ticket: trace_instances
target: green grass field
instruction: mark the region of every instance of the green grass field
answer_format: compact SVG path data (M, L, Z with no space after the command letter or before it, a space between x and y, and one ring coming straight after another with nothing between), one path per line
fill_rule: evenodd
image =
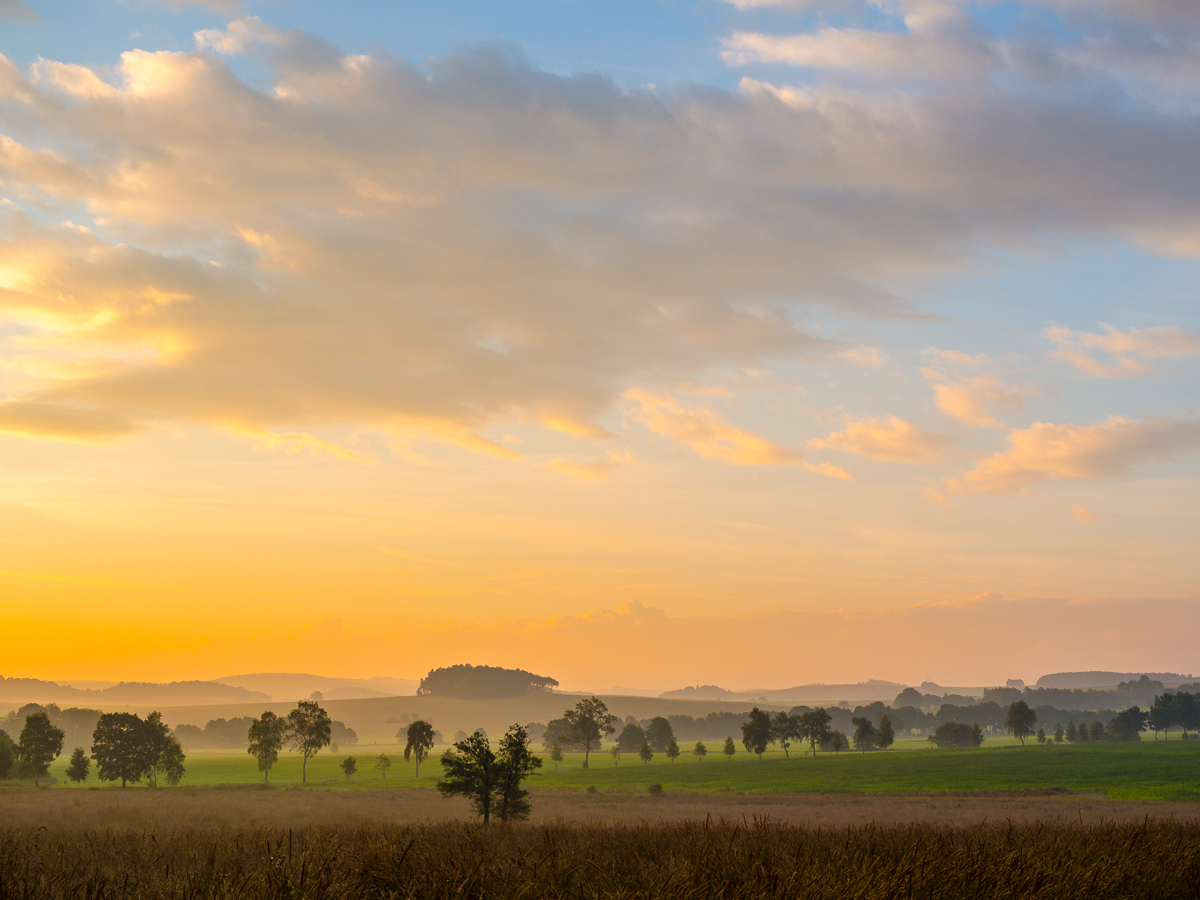
M531 783L536 787L642 791L655 782L668 791L795 792L881 792L922 793L1062 789L1102 793L1113 799L1200 801L1200 745L1178 741L1082 746L1018 745L1006 739L991 739L979 750L898 750L863 754L848 752L786 758L778 751L767 753L761 761L741 751L732 760L712 752L702 764L689 753L672 763L660 754L648 764L626 755L616 767L608 753L593 754L590 769L582 769L582 754L571 754L557 767L543 754L544 767ZM359 745L336 754L325 751L308 762L308 787L315 789L368 790L399 786L433 786L442 772L436 755L425 762L418 780L396 745ZM248 786L262 783L254 760L245 753L213 752L188 756L185 786ZM282 787L301 784L301 760L287 753L272 771L271 784ZM348 783L338 766L348 754L356 757L360 771ZM385 781L374 768L375 757L386 751L393 763ZM65 755L50 770L63 786ZM916 749L922 742L901 742L901 746ZM83 787L98 786L94 773Z

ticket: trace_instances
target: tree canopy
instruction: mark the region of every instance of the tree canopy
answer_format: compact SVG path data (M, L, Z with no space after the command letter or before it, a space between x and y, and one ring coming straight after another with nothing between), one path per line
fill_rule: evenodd
M332 723L326 711L315 701L299 701L297 707L288 714L288 738L294 747L303 754L302 775L302 782L306 784L306 761L331 743Z
M742 725L743 744L747 752L754 752L760 760L772 738L771 720L769 713L762 711L756 705L751 711L747 722Z
M503 820L525 818L530 810L526 792L520 783L542 764L540 758L530 755L528 735L520 725L513 725L501 741L499 754L493 751L487 738L479 733L472 734L444 754L441 759L445 778L436 785L444 796L460 795L467 798L475 811L483 817L484 825L489 824L494 809Z
M537 675L524 670L499 667L460 664L452 666L433 669L420 682L417 692L419 696L435 696L462 699L501 699L519 697L529 694L552 691L559 683L556 679L546 676Z
M287 720L281 718L268 709L257 719L252 720L247 732L248 742L247 752L256 758L259 770L264 772L264 784L269 784L269 772L278 759L279 753L287 736Z
M415 760L415 774L419 778L419 768L421 763L427 759L429 752L434 745L434 730L431 724L424 720L416 720L408 726L406 733L406 744L404 752L404 757L407 762L411 758Z
M1005 721L1005 728L1021 741L1023 746L1025 738L1032 735L1034 726L1037 722L1037 717L1035 711L1031 709L1024 700L1018 700L1011 703Z
M18 742L18 758L23 774L34 777L36 787L42 776L48 773L49 765L61 754L65 735L62 730L53 726L46 712L39 712L28 716Z
M570 726L576 741L582 744L585 755L583 768L588 768L590 752L594 745L598 747L604 736L612 734L615 730L614 723L617 717L609 713L606 704L598 698L594 696L578 702L575 707L564 712L564 717Z

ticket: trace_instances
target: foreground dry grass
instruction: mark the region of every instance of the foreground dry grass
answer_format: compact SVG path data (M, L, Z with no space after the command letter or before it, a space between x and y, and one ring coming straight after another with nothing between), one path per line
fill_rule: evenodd
M11 898L317 898L615 898L862 898L1044 898L1057 900L1196 897L1200 892L1200 824L1148 820L1140 824L1000 823L963 828L924 824L816 829L759 821L747 823L667 822L626 825L568 824L483 827L469 823L306 829L185 829L152 831L0 829L0 900Z
M660 796L618 791L541 790L533 792L533 825L561 821L602 824L714 819L740 822L765 817L782 824L832 827L878 823L920 823L962 826L1001 821L1028 822L1061 818L1083 823L1142 821L1147 816L1160 819L1200 820L1200 803L1116 801L1097 794L1019 792L995 795L963 795L666 793ZM287 789L282 790L187 788L153 790L141 787L124 790L7 790L0 792L0 825L65 830L77 829L170 830L181 828L303 828L323 826L350 827L426 824L474 820L464 801L444 799L431 789L407 788L353 792Z

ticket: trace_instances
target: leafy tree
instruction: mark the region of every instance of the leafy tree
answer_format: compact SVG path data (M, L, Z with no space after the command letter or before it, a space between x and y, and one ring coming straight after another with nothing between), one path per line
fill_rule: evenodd
M824 708L819 707L802 714L800 718L801 733L804 739L810 742L811 747L814 757L816 756L817 748L826 743L831 733L830 728L832 717Z
M665 749L665 754L672 763L679 757L681 751L680 750L677 740L672 736Z
M645 731L645 739L656 752L664 752L669 742L676 738L669 720L661 716L654 716Z
M1169 739L1169 728L1178 724L1178 712L1175 702L1175 696L1169 692L1155 697L1153 704L1149 712L1148 725L1154 731L1156 740L1160 729L1164 734L1164 740Z
M22 772L33 777L37 786L41 776L48 774L49 765L61 754L65 735L63 731L52 724L46 712L38 712L27 716L18 741L17 754Z
M80 783L87 780L89 773L91 760L85 753L83 747L76 747L71 756L66 771L67 776L73 783Z
M1036 714L1023 699L1011 703L1005 720L1005 729L1019 739L1024 746L1025 738L1033 734L1033 727L1037 721Z
M723 755L728 759L731 759L736 753L736 746L731 736L727 736L724 742L722 750Z
M469 800L474 810L483 817L485 827L489 823L499 776L497 759L487 739L479 735L471 735L455 744L443 754L441 761L444 771L444 778L436 784L443 796L461 795Z
M877 744L880 749L887 749L894 744L895 737L894 732L889 716L885 714L881 718L878 733Z
M850 747L849 742L845 734L838 730L831 730L821 747L828 752L839 752Z
M778 711L771 723L771 740L780 744L785 753L785 758L789 758L789 747L793 741L801 739L801 730L799 717L790 715L784 711Z
M760 761L762 756L771 740L771 722L769 714L756 706L750 711L748 719L742 726L743 745L748 752L756 753Z
M558 772L558 764L563 761L564 756L563 754L562 747L556 743L552 745L550 752L550 758L555 764L555 771Z
M614 763L614 767L619 767L619 763L621 755L621 748L619 744L614 744L609 751Z
M1073 720L1069 721L1069 722L1065 732L1065 737L1068 742L1073 743L1077 741L1077 731L1076 726Z
M1085 743L1089 741L1089 729L1087 723L1081 723L1077 730L1076 736L1077 742Z
M977 747L981 746L984 740L983 731L977 722L972 724L969 734L970 736L970 742L973 747Z
M375 767L385 781L387 778L387 772L393 764L386 753L382 753L376 759Z
M347 778L348 783L351 776L357 772L357 762L354 756L347 756L340 765Z
M980 746L984 739L982 730L977 723L971 727L964 723L942 722L928 738L930 742L941 748L967 748Z
M702 741L697 741L692 752L698 759L702 763L708 752L707 748Z
M6 778L11 770L16 759L16 745L11 739L6 732L0 730L0 778Z
M1140 733L1146 730L1148 714L1136 706L1132 706L1112 718L1106 728L1106 736L1112 740L1125 742L1140 741Z
M647 742L648 737L644 729L639 725L633 722L625 724L617 738L617 744L622 752L635 753L639 750L642 744Z
M1053 742L1060 744L1064 741L1064 730L1062 724L1056 721L1053 736Z
M1103 740L1104 736L1104 726L1098 721L1092 723L1089 729L1089 740L1093 742L1099 742Z
M639 756L644 764L648 764L654 755L653 751L649 743L647 742L642 745L639 751Z
M287 720L281 718L271 711L267 710L257 719L252 720L247 732L248 745L247 750L248 754L256 758L259 770L264 772L264 784L269 784L269 770L277 763L279 754L287 735Z
M1181 691L1176 693L1172 705L1176 713L1177 720L1182 732L1183 738L1187 739L1189 731L1200 731L1200 705L1197 701L1197 696L1191 693Z
M579 701L573 709L569 709L564 712L564 717L570 725L577 739L583 746L585 756L583 768L588 768L590 753L593 745L599 745L604 736L612 734L615 730L614 723L618 718L609 713L605 703L594 696L587 699Z
M124 788L130 782L137 782L153 768L156 760L144 721L134 713L124 712L101 714L93 734L92 756L97 766L98 777L105 782L120 779Z
M407 762L412 758L415 762L416 777L419 777L419 767L428 757L429 752L434 745L435 733L431 724L424 720L418 719L409 724L405 731L406 741L404 757Z
M288 714L288 741L303 755L302 774L302 783L306 783L306 768L308 759L318 754L320 750L331 744L331 720L326 711L315 701L299 701L297 707Z
M864 753L869 749L874 749L879 734L871 721L865 717L853 717L852 722L855 727L852 740L855 748Z
M1043 744L1046 743L1046 736L1045 732L1043 728L1038 728L1036 736L1036 739L1039 744Z
M529 752L530 739L525 729L519 725L513 725L500 740L498 761L499 773L497 785L498 816L502 822L527 819L530 811L528 792L522 788L522 782L542 766L542 760Z

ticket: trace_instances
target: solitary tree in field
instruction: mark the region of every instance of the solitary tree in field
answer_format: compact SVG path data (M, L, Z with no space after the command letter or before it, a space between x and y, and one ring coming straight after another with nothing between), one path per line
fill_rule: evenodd
M893 745L895 739L893 727L888 716L886 714L881 717L878 733L877 744L880 749L886 749Z
M644 764L648 764L654 755L653 751L649 743L645 741L639 751L639 756Z
M377 758L375 765L376 770L380 773L381 777L385 780L387 779L387 770L393 765L386 753L381 753Z
M542 759L530 753L530 739L525 729L519 725L513 725L501 739L499 745L497 789L497 814L502 822L527 819L530 811L527 791L523 789L522 782L542 766Z
M692 752L698 759L702 763L708 752L707 748L702 741L697 741Z
M406 742L404 757L407 762L411 758L415 759L416 775L419 778L419 768L421 763L427 759L429 752L434 745L434 729L429 722L422 720L416 720L409 725L406 731Z
M876 743L878 734L873 724L865 717L853 717L852 722L855 726L852 739L855 748L864 753L869 749L873 749Z
M736 753L736 746L732 736L727 735L723 745L722 752L728 760L732 758Z
M615 730L614 723L618 718L609 713L605 703L594 696L587 699L579 701L573 709L569 709L564 712L564 717L570 725L575 736L582 745L585 753L583 768L589 768L590 749L599 745L604 736L612 734Z
M276 764L286 736L287 722L268 709L259 718L252 721L247 734L248 742L247 753L256 758L259 770L264 772L264 785L269 784L269 770Z
M802 714L800 718L802 735L810 744L814 757L816 756L817 748L828 741L832 733L830 727L832 719L830 715L824 708L819 707Z
M354 756L348 756L340 765L340 767L346 775L348 783L350 778L357 770L357 762Z
M747 752L754 752L760 760L772 738L770 715L756 706L750 711L748 720L742 726L743 744Z
M619 762L621 755L621 749L619 744L614 744L609 751L614 763L614 767L619 767Z
M665 754L672 763L680 756L680 749L677 741L673 736L665 747Z
M37 786L41 776L48 774L49 765L61 754L65 735L64 731L54 726L46 712L38 712L27 716L18 741L18 758L22 773L33 777Z
M315 701L299 701L297 707L288 714L288 732L290 743L303 754L302 775L302 783L306 783L306 767L308 759L330 744L332 724L327 712Z
M489 824L499 778L498 761L487 739L480 735L474 734L457 743L442 756L441 763L444 769L444 778L436 784L443 796L461 795L467 798L476 812L481 815L485 826Z
M127 712L101 714L93 734L92 756L96 763L98 776L103 781L121 780L123 788L130 782L138 782L154 765L153 749L147 739L145 724L136 714Z
M1037 721L1036 714L1023 699L1014 702L1010 705L1005 722L1005 728L1020 740L1023 746L1025 738L1033 734L1033 728Z
M1046 735L1043 728L1038 728L1036 735L1036 739L1039 744L1043 744L1046 743Z
M555 771L558 772L558 764L563 761L564 757L561 745L554 743L550 750L550 758L555 764Z
M79 783L86 781L89 774L91 760L85 753L83 747L76 747L73 752L66 770L66 775L72 782Z

